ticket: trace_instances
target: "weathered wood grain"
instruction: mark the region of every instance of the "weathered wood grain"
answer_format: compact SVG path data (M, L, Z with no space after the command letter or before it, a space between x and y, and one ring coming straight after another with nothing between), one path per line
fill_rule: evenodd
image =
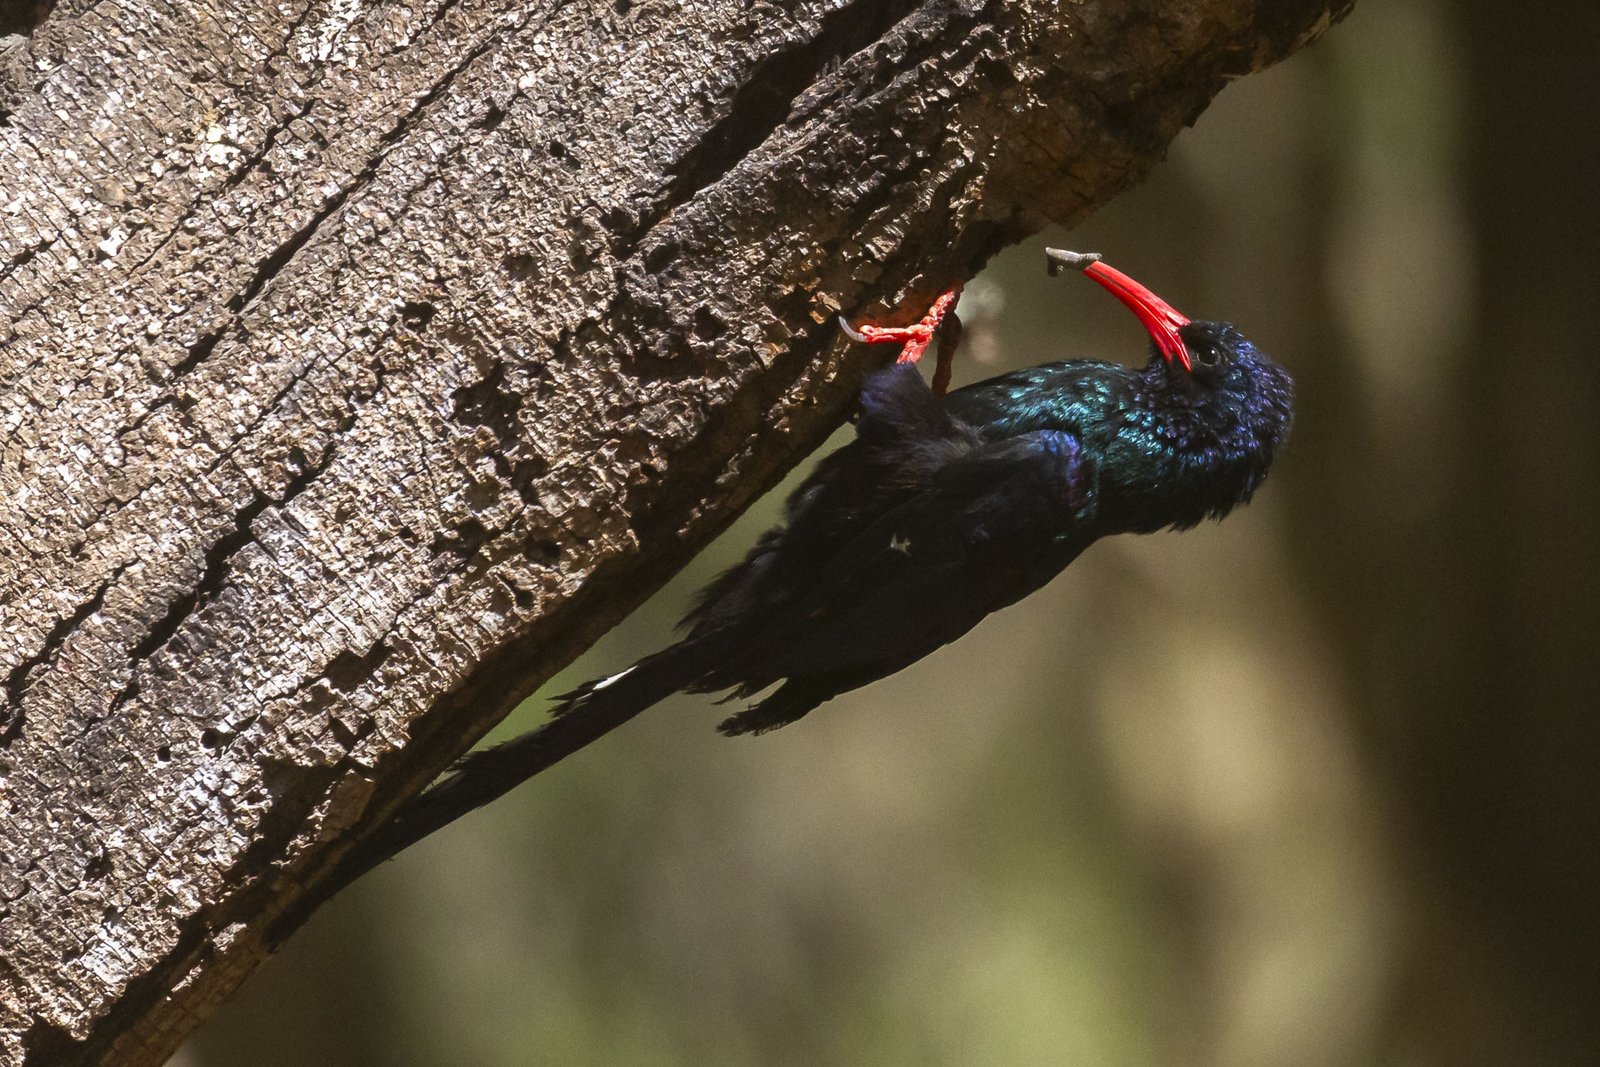
M532 1L105 3L69 3L0 55L0 917L0 1061L158 1063L272 948L280 922L362 825L390 810L647 593L838 423L873 352L845 350L834 314L906 314L1047 219L1071 223L1138 179L1226 81L1280 58L1324 31L1350 0L1082 0Z

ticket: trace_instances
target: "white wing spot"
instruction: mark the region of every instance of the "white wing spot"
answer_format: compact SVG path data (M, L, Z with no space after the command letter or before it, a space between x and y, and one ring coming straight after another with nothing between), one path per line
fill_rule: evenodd
M911 543L910 539L894 533L891 537L889 545L890 550L900 552L908 556L910 555Z
M637 664L593 684L591 691L598 691L606 688L616 683L636 669Z

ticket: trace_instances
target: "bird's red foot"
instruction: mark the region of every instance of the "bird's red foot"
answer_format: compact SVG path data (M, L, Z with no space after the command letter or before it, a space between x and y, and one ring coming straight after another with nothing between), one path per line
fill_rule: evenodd
M940 296L920 321L907 327L883 327L867 324L854 328L841 315L840 323L847 335L856 342L875 344L896 343L904 346L896 361L900 364L917 363L935 338L940 337L941 343L932 386L935 395L943 395L949 383L951 362L959 340L960 320L952 311L961 293L962 286L958 284Z

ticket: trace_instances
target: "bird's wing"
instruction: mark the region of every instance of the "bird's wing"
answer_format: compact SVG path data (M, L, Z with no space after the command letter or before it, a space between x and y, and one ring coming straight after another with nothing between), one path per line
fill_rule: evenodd
M706 588L684 622L699 636L728 625L741 626L780 607L810 585L812 571L826 562L878 516L926 488L937 470L977 446L976 433L949 415L913 366L897 365L869 375L860 392L855 441L827 456L786 502L785 525L765 533L742 561L722 574Z
M979 446L934 472L925 487L868 525L828 558L817 562L802 593L762 618L727 666L711 670L695 688L737 687L746 694L779 679L821 675L849 676L852 687L894 672L966 632L986 615L1021 598L1048 581L1092 540L1092 473L1074 436L1056 431L1040 431Z

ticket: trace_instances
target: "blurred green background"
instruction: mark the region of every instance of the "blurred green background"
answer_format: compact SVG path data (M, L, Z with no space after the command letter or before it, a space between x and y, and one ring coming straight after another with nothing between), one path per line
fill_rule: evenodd
M1233 319L1297 375L1297 434L1258 501L1220 526L1099 544L1049 588L900 676L830 703L800 724L757 740L719 738L707 699L675 699L364 880L324 909L178 1056L178 1065L765 1064L1419 1065L1600 1063L1600 626L1600 452L1595 341L1600 8L1367 0L1312 51L1227 89L1148 182L1069 235L1058 231L1006 253L966 291L960 382L1052 358L1143 353L1138 324L1095 286L1044 276L1043 245L1096 249L1194 316ZM780 489L547 690L613 671L662 644L693 590L736 557L777 513ZM546 702L535 697L502 732L533 726Z

